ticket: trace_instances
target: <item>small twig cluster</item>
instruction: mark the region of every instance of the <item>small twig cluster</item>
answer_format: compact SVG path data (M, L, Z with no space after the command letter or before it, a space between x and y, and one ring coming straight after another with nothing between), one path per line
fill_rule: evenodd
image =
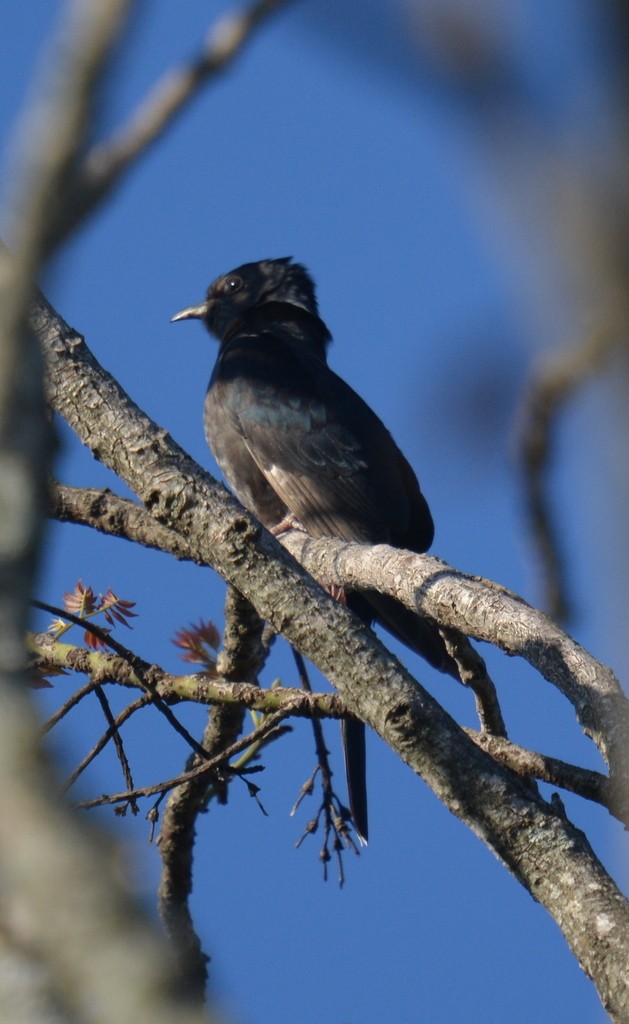
M327 882L327 866L331 859L330 844L337 859L339 886L344 885L344 874L342 854L346 847L358 855L359 851L352 836L351 829L351 814L348 808L343 805L335 792L332 783L333 772L330 765L329 754L325 742L321 722L314 717L311 721L315 742L317 764L311 776L302 787L298 798L291 811L291 815L295 815L304 797L313 794L316 775L321 774L322 792L322 799L318 812L307 824L302 835L295 845L298 849L308 835L313 835L317 832L323 815L323 841L319 855L324 871L324 878ZM308 692L312 690L305 662L302 656L293 647L293 653L302 687Z

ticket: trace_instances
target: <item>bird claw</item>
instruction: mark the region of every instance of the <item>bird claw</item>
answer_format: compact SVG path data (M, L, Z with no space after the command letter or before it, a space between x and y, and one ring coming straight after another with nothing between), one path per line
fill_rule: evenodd
M297 518L291 513L289 513L277 524L269 529L273 536L278 537L283 533L295 529L301 532L306 532L303 526Z

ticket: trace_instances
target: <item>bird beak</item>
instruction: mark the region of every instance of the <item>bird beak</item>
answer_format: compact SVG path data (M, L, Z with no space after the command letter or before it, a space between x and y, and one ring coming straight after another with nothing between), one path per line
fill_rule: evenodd
M174 322L186 319L203 319L206 315L208 311L208 305L206 303L200 305L187 308L177 313L171 318L171 322Z

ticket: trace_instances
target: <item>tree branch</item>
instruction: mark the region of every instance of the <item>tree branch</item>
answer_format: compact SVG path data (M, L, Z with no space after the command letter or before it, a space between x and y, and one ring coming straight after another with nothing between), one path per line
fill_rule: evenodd
M222 804L227 802L229 774L209 786L205 774L188 779L171 792L163 815L158 842L163 865L158 892L158 907L165 929L182 967L191 979L191 986L202 1000L207 980L207 958L203 951L193 923L189 905L193 882L193 856L197 815L207 808L210 797L214 793ZM252 606L232 588L228 588L225 611L226 626L224 647L219 656L220 671L226 676L255 683L268 653L261 642L263 624ZM230 704L214 707L208 718L202 743L211 756L227 756L242 728L245 706ZM191 758L187 767L191 770L199 765L198 758Z
M90 354L83 341L40 299L31 317L47 354L50 400L94 453L126 482L158 520L187 537L196 556L208 561L255 605L258 614L320 668L346 699L350 709L370 725L423 778L450 809L473 829L556 919L578 960L596 982L604 1003L618 1021L629 1014L629 994L622 971L629 955L629 908L580 831L509 771L480 749L345 606L337 604L225 490L200 469L169 437L146 417ZM412 568L412 584L400 579L400 589L413 604L419 583L420 606L436 619L521 652L576 701L578 714L610 755L610 760L624 769L627 743L619 737L626 720L616 679L538 613L501 588L458 574L437 560L395 552L400 572ZM322 563L326 561L326 541L317 548ZM378 548L386 566L391 551ZM361 549L355 545L352 553L361 564ZM296 541L306 551L310 542L302 537ZM327 572L336 575L336 556Z
M433 556L412 554L382 545L371 547L332 540L313 541L296 530L282 535L281 542L313 576L323 583L360 589L378 589L395 597L411 609L421 611L445 626L497 645L508 654L522 656L570 700L586 733L592 737L610 765L615 782L617 805L623 805L629 786L629 767L627 757L627 702L613 673L596 660L544 615L507 590L481 578L464 575ZM124 520L129 539L139 539L144 531L137 526L142 517L133 503L107 495L112 515L119 528ZM104 517L87 517L79 494L63 488L64 509L74 520L88 523L105 532L111 532ZM191 558L194 550L189 543L186 550ZM166 536L164 551L171 546Z
M279 711L290 717L318 717L340 719L347 714L346 704L338 694L308 693L297 688L281 687L266 689L250 683L235 683L223 678L211 679L202 673L182 676L172 675L152 664L151 679L157 693L166 702L190 701L207 705L216 704L237 706L265 714L272 714ZM29 636L29 649L41 660L42 666L51 665L87 675L96 684L112 682L125 686L143 690L142 682L124 659L108 653L91 651L79 646L60 643L48 634L39 633Z
M629 955L629 907L594 854L582 833L513 774L476 746L438 704L347 608L334 601L229 494L206 474L159 428L138 409L90 354L83 341L40 300L31 317L47 353L50 400L92 451L126 482L158 520L187 537L196 556L205 559L255 605L258 614L320 668L345 698L351 710L369 724L430 786L443 802L472 828L556 919L576 957L598 986L603 1001L617 1021L629 1014L629 993L622 971ZM420 606L436 619L521 652L576 701L578 714L619 768L625 768L627 743L619 737L627 719L615 678L545 618L501 588L458 574L436 559L375 548L369 554L381 554L384 569L394 556L401 573L412 567L411 584L401 578L399 588L412 603L419 584ZM326 561L331 547L320 541L317 554L334 576L339 557ZM368 562L359 546L352 546L357 565ZM296 542L305 550L315 544L299 536ZM348 577L351 564L340 555Z
M603 806L626 827L629 828L629 809L626 792L620 794L620 802L609 778L601 773L580 767L550 756L521 747L504 738L481 732L465 729L466 733L483 749L487 751L500 762L514 771L523 778L533 778L564 789Z
M51 486L51 502L50 515L59 520L89 526L103 533L116 536L169 553L182 560L194 560L191 549L183 537L160 524L140 506L107 490L77 488L53 482ZM484 661L459 630L443 630L444 640L452 656L457 662L461 683L473 691L482 728L496 735L506 736L506 728L494 685L487 672Z
M487 580L462 574L434 556L418 555L381 545L373 547L336 541L314 541L296 531L282 535L282 544L318 579L361 589L376 585L384 593L391 594L408 607L427 615L443 626L452 627L477 639L493 643L508 654L521 656L562 692L573 705L584 731L592 738L607 761L619 791L626 790L629 777L627 736L629 719L629 705L612 671L594 658L541 612L533 608L513 593Z
M14 289L8 304L10 310L21 310L23 315L41 264L67 232L74 217L76 194L72 186L80 153L83 148L106 64L124 27L134 0L111 0L106 4L96 4L83 0L73 0L67 3L52 41L41 65L33 97L18 125L14 158L17 164L9 197L9 237L15 254L10 267L14 280Z
M469 642L468 638L458 630L442 627L440 632L448 651L456 662L461 682L473 691L478 715L482 730L491 734L507 738L507 731L494 684L487 671L484 660Z
M52 480L50 485L48 514L59 521L89 526L105 534L122 538L149 548L165 552L181 560L194 561L190 546L184 537L158 522L145 511L144 507L121 497L106 489L72 487Z
M172 676L153 665L154 679L158 691L164 699L192 700L217 706L238 706L266 714L280 711L287 717L327 718L338 719L347 714L345 702L338 694L312 693L286 687L279 687L269 690L250 684L231 683L222 679L208 681L204 676ZM569 791L600 804L625 825L629 826L629 809L626 792L619 794L607 776L519 746L504 738L481 731L465 729L466 734L479 746L523 778L534 778ZM50 664L90 675L102 683L108 681L141 688L129 673L127 664L113 655L93 652L54 641L46 634L37 634L31 638L30 647L40 658L44 669ZM85 697L95 686L93 682L79 692ZM124 720L124 711L116 720L119 726ZM76 703L73 697L63 709ZM151 699L145 697L142 707Z
M138 711L151 704L153 700L147 693L140 698L126 706L73 771L67 780L64 787L67 792L80 776L102 751L109 741L127 720ZM132 789L132 783L129 779L126 786ZM50 720L46 725L50 727Z

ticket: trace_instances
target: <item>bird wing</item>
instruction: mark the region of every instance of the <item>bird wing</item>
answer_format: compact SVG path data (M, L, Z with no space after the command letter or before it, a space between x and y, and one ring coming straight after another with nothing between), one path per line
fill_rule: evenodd
M410 532L415 521L421 526L417 540L425 551L432 538L432 519L412 472L384 425L355 392L322 361L270 337L253 345L243 340L231 353L226 349L218 377L240 436L255 463L281 501L312 536L335 536L348 540L391 542L411 546ZM238 371L230 381L230 357Z

